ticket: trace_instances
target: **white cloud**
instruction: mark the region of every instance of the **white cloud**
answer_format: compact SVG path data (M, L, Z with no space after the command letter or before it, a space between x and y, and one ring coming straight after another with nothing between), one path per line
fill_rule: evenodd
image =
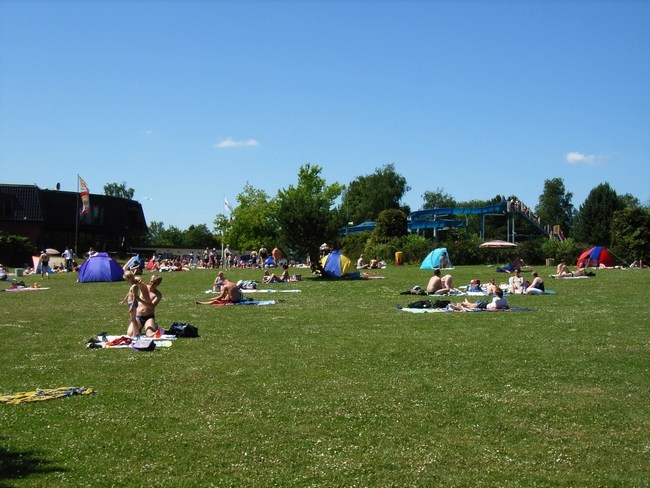
M147 136L149 136L153 134L153 129L144 129L146 130L142 130L141 133Z
M603 158L597 155L590 155L574 151L566 154L566 161L570 164L595 164Z
M219 149L226 148L249 147L254 146L259 146L259 142L254 139L242 140L236 141L229 137L220 141L220 142L214 145L214 147Z

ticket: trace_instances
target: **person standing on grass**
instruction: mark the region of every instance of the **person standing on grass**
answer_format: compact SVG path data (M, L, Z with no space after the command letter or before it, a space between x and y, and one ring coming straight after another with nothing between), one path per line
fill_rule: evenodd
M39 259L39 263L41 271L41 277L42 279L46 277L49 279L49 273L50 269L49 262L49 256L45 250L43 250L40 255Z

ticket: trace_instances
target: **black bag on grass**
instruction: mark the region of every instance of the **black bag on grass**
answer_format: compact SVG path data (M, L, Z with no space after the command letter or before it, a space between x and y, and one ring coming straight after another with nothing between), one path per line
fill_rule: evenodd
M173 322L170 328L164 332L168 334L174 335L178 338L194 338L199 337L198 328L188 323L183 323Z
M451 303L447 300L436 300L434 303L430 300L419 300L408 304L407 308L415 308L420 309L427 308L425 309L440 308L444 308Z

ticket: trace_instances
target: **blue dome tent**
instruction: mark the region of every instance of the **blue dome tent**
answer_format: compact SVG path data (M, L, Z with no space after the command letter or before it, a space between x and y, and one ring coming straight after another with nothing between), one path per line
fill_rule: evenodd
M105 252L99 252L92 256L82 263L79 269L79 276L78 281L82 283L89 282L113 282L123 280L123 275L124 271L120 265Z
M449 255L446 248L437 248L429 253L429 255L425 258L421 264L420 269L434 269L438 268L441 269L449 268L453 268Z

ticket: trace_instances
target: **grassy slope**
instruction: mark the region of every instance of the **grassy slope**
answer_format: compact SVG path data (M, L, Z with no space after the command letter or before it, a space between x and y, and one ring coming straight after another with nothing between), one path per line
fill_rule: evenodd
M63 386L93 386L95 395L14 406L0 405L0 479L17 486L51 485L256 486L648 486L650 443L648 289L650 274L644 270L603 270L590 280L544 280L558 295L510 297L510 304L534 308L526 313L407 314L395 309L414 298L398 295L416 284L425 285L431 273L407 266L382 270L385 280L334 282L307 280L275 288L302 288L302 293L257 294L255 298L284 300L274 306L213 308L193 304L211 284L215 273L201 270L164 275L158 318L163 327L176 320L198 325L202 338L178 340L172 347L151 353L84 349L84 341L101 330L119 334L126 329L127 310L117 305L128 287L123 283L77 284L74 276L58 275L43 283L52 289L34 293L0 293L0 394ZM507 278L486 267L463 267L452 271L458 285L473 279ZM229 271L230 278L260 279L259 271ZM538 268L547 277L551 268Z

